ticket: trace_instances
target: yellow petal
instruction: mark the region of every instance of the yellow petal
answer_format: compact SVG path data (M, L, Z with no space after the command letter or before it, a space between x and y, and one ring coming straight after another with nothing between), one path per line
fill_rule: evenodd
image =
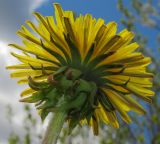
M58 3L54 3L55 12L55 16L57 24L57 26L61 29L63 29L63 25L62 21L63 15L63 11L61 7Z
M31 64L33 67L35 63L38 64L42 64L40 65L47 64L53 66L53 63L52 63L45 61L37 59L33 57L25 56L20 55L12 52L11 54L15 57L20 61L27 64Z
M19 30L17 33L17 34L23 38L24 38L36 44L41 46L41 41L39 39L32 35L28 33L24 32L23 32Z
M117 93L116 92L109 89L103 89L103 90L107 96L107 97L112 101L110 102L114 104L112 105L121 106L121 109L125 111L130 111L131 109L128 102L122 97Z
M47 81L48 76L44 75L41 76L35 77L34 76L33 80L38 81ZM23 78L17 81L19 82L16 83L21 84L28 84L28 76L27 78Z
M117 24L114 22L109 22L106 26L106 28L103 35L97 44L96 48L95 48L93 57L95 57L97 55L102 54L100 52L102 48L107 44L111 37L112 37L116 34L117 28Z
M122 120L126 122L128 124L132 122L132 121L128 114L119 107L117 107L119 113L120 113Z
M32 94L36 92L36 91L30 88L25 89L21 94L21 97L27 96Z
M128 83L127 85L127 89L128 88L136 93L140 95L143 95L144 98L144 96L149 97L153 96L156 94L154 92L148 89L142 87L138 87L135 85L131 83Z
M105 111L106 115L108 118L110 124L115 128L119 128L119 125L117 117L115 112L109 112Z
M42 71L40 70L18 70L11 73L11 75L12 78L17 78L24 77L33 76L37 76L42 75Z

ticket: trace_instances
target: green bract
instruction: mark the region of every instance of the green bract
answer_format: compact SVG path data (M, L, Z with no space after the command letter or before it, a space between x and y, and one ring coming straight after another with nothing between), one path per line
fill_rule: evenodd
M48 114L50 112L65 111L67 114L67 119L69 119L69 126L71 131L79 122L85 118L87 118L88 122L89 122L94 112L94 109L98 107L97 86L94 82L87 81L83 79L82 80L83 75L81 71L74 69L66 67L62 67L56 72L55 73L48 76L48 82L38 82L34 81L30 76L29 79L29 85L33 90L37 91L30 96L24 98L20 100L21 102L36 103L35 106L36 104L37 109L41 111L40 114L43 121ZM102 101L107 110L113 109L113 107L111 103L108 102L110 101L103 96Z

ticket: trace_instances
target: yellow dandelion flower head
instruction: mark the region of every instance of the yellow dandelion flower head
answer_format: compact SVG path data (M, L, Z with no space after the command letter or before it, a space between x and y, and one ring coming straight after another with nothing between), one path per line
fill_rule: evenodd
M100 121L111 125L117 129L119 126L116 113L118 112L123 120L127 123L132 122L127 112L133 111L139 114L143 114L146 112L139 103L137 103L133 95L146 101L151 103L151 97L155 93L149 89L152 87L152 80L153 74L146 72L146 66L150 64L151 60L149 57L145 57L141 52L136 51L139 46L136 42L133 42L134 34L125 29L118 33L117 32L117 24L114 22L109 22L107 25L102 18L96 19L89 14L76 16L72 11L64 11L59 4L54 4L55 10L55 16L43 16L38 13L34 13L38 21L38 25L33 24L30 20L25 23L30 27L22 26L21 29L16 33L23 38L23 46L12 44L9 45L20 50L24 54L10 53L21 62L21 64L10 66L7 68L15 71L11 73L11 78L18 78L18 84L28 83L30 87L21 93L21 102L35 103L40 115L43 119L51 112L64 110L68 112L67 121L68 119L70 129L72 129L78 124L86 123L93 128L94 135L98 135L98 126Z

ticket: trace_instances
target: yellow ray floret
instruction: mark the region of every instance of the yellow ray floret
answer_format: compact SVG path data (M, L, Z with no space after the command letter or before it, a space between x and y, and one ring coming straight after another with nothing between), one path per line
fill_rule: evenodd
M146 112L136 100L135 96L150 103L152 102L152 97L154 93L151 89L153 84L152 79L154 74L147 72L147 67L151 62L151 58L145 56L138 50L139 44L133 40L135 34L125 29L117 33L117 23L113 21L106 24L104 20L100 18L96 20L93 16L89 14L76 16L73 11L64 11L58 3L54 4L55 12L55 16L47 16L45 17L40 14L35 12L34 14L39 24L35 24L30 21L26 21L27 26L22 26L20 30L16 33L23 39L23 45L10 44L10 46L17 49L23 53L16 53L12 52L11 54L20 61L20 64L6 67L14 72L10 73L12 78L18 78L18 84L26 84L28 83L31 88L25 90L20 94L24 99L21 101L32 102L32 97L34 98L33 103L36 101L39 104L46 104L45 106L37 108L42 118L49 113L50 108L55 110L59 108L60 103L59 101L60 97L55 91L55 97L49 93L53 89L58 89L59 87L54 87L56 82L60 79L60 83L63 83L60 88L62 93L68 89L73 90L73 88L76 84L75 90L72 94L76 91L76 98L82 98L77 102L73 97L70 103L65 105L68 112L68 119L70 127L72 128L74 122L81 124L87 124L91 126L95 135L99 134L98 133L99 122L101 121L106 124L109 124L116 128L119 127L118 119L116 114L119 113L123 121L127 123L132 123L128 113L129 111L133 111L139 114L145 114ZM75 76L73 72L75 70L79 75L75 79L71 79L71 77ZM82 88L86 89L82 91L79 90ZM78 103L84 100L83 104ZM38 96L36 94L38 93L42 93ZM49 109L45 108L49 105ZM84 99L85 95L88 98ZM79 105L78 108L74 105ZM56 80L53 78L57 76ZM72 101L75 100L76 104ZM81 88L77 88L79 85ZM39 109L44 107L44 109Z

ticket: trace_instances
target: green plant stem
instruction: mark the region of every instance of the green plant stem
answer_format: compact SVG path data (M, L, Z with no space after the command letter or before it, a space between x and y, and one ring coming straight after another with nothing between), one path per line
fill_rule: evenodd
M44 138L42 142L42 144L56 144L57 142L57 140L58 138L64 123L66 116L67 115L65 111L60 111L62 112L58 112L54 113L54 115L50 120L45 134Z

